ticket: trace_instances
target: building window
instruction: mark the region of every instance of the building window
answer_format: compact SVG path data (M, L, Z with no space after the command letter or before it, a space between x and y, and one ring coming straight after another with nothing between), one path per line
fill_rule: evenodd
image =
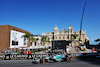
M32 42L30 42L30 46L32 46Z
M36 43L35 41L35 45L36 47Z
M59 36L59 39L61 39L61 36Z
M41 41L41 44L43 47L42 43Z
M67 39L69 39L69 36L67 36Z
M24 37L24 45L26 45L27 41L26 37Z
M56 38L57 40L57 37Z
M64 35L63 38L64 39L65 39Z

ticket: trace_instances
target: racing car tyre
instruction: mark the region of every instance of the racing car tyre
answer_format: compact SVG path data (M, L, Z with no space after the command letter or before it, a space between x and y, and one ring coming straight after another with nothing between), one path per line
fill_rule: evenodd
M66 59L68 63L69 62L71 61L71 57L67 57Z
M41 63L43 64L47 62L48 61L44 58L42 58L40 62Z

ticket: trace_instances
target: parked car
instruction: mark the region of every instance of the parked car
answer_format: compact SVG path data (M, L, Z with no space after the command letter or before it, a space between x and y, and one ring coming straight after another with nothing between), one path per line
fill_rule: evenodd
M86 50L86 46L85 45L81 45L80 48L80 50L85 51Z

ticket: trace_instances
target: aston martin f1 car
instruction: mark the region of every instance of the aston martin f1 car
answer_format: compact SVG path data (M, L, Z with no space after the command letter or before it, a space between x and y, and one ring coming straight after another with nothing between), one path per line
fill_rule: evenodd
M46 57L38 58L31 62L36 64L40 63L45 64L43 63L50 62L48 63L57 62L61 62L65 61L70 62L71 61L71 57L67 55L59 54L57 54L51 57Z

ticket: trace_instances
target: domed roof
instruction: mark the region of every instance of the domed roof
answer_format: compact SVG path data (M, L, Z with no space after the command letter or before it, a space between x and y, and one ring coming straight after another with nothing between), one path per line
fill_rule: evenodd
M58 30L57 24L54 29L54 30Z
M69 29L72 29L72 26L70 24Z

